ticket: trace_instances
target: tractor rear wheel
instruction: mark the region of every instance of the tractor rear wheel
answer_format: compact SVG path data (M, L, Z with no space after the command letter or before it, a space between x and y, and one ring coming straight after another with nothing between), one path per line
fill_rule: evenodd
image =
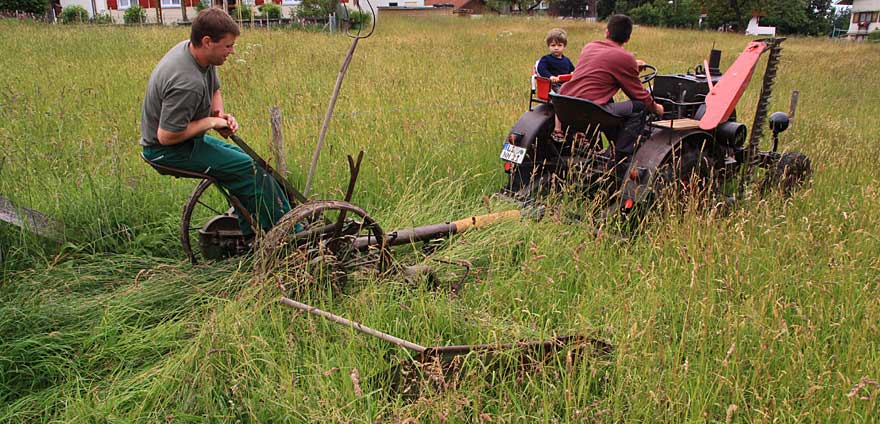
M658 169L652 187L652 206L658 206L669 199L677 202L695 198L705 194L713 194L715 190L711 175L712 165L710 158L706 151L706 143L694 142L684 142L681 147L670 152Z

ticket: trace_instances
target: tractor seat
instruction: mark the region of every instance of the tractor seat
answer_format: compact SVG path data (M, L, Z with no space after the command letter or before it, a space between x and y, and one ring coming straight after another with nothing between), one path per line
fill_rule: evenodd
M609 112L601 106L591 101L584 99L552 93L550 93L550 98L555 110L556 115L563 125L563 128L568 127L568 132L583 132L588 133L600 129L604 132L615 132L624 123L624 117Z
M145 162L156 170L159 174L171 176L178 178L188 178L205 179L214 181L214 178L206 174L172 167L158 164L147 158L141 152L140 156Z

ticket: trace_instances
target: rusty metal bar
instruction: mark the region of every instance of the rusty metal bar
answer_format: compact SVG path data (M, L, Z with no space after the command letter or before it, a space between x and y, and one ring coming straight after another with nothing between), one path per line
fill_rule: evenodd
M422 346L399 338L379 331L358 323L336 315L288 298L282 296L281 301L285 304L294 308L332 321L347 327L350 327L361 332L416 352L422 354L428 349Z
M278 171L273 168L242 139L238 136L234 134L229 138L256 162L260 166L266 170L282 187L288 195L292 207L295 204L301 204L306 202L306 198L287 181Z
M63 224L40 212L26 208L17 206L10 200L0 194L0 222L6 222L17 227L31 231L38 235L54 240L61 240L63 233Z

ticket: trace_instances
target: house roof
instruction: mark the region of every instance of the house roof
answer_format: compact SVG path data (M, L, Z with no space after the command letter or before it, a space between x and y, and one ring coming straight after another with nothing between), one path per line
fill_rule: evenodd
M837 2L836 5L837 6L853 5L854 0L841 0Z

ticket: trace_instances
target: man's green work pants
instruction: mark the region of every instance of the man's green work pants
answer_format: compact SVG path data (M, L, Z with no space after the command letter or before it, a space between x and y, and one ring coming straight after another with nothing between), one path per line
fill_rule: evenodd
M146 158L161 165L206 174L216 179L219 184L240 200L242 204L252 215L262 230L269 230L290 208L289 201L278 183L249 156L238 147L207 135L202 137L197 137L175 145L166 146L162 145L144 147L143 151ZM243 234L250 235L254 232L239 214L239 224Z

